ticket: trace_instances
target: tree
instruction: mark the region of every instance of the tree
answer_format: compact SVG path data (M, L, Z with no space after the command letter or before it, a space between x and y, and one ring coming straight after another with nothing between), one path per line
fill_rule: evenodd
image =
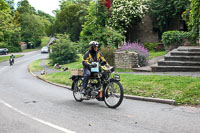
M188 24L189 29L192 33L193 34L193 38L196 40L199 39L200 41L200 1L196 0L190 0L191 2L191 7L190 5L191 10L190 11L189 20L187 24Z
M60 11L57 11L56 15L56 19L54 24L52 28L53 29L55 33L66 33L70 35L70 39L73 41L78 41L79 39L80 33L82 29L81 25L83 24L85 20L84 17L87 13L86 10L87 12L88 1L91 1L89 0L84 1L78 0L79 1L73 0L64 0L66 1L62 1L60 7Z
M53 44L52 48L52 52L50 54L50 59L52 59L52 63L54 64L56 63L63 64L70 63L76 61L76 60L78 57L76 50L74 46L75 43L70 41L69 36L66 34L57 34L56 38L57 38L55 43Z
M36 47L40 45L41 41L41 37L45 35L44 30L44 26L39 16L32 14L26 14L26 13L21 15L21 35L23 40L28 43L28 42L32 42Z
M50 31L49 31L51 27L55 20L55 18L48 14L42 11L38 10L37 15L40 16L41 19L40 19L43 24L45 28L44 29L46 34L49 35L50 35Z
M30 14L36 14L36 12L35 8L30 5L28 1L29 0L21 0L23 1L19 1L17 4L17 11L21 14L27 13Z
M8 4L5 2L3 1L5 0L0 0L0 6L1 4L0 9L0 21L1 19L0 24L0 41L4 41L5 37L4 39L5 32L11 29L12 29L13 26L11 22L12 22L12 16L10 15L11 11Z
M163 32L167 31L169 28L169 26L173 18L178 17L180 16L182 12L186 9L189 2L189 0L156 0L152 0L150 8L150 14L154 20L153 24L154 28L154 30L158 32L158 35L160 39Z
M133 28L133 26L134 26L140 22L148 9L148 6L142 1L146 1L144 0L114 0L111 9L111 16L109 20L109 23L111 27L120 32L124 34L128 34L128 29Z
M6 3L9 4L11 11L14 12L15 11L14 4L14 0L5 0Z
M109 27L107 23L109 18L109 13L107 9L104 4L105 3L97 2L99 3L91 2L88 8L88 15L86 16L85 17L86 20L83 26L80 37L80 41L79 43L82 49L80 50L82 53L86 52L86 51L88 47L88 43L93 40L97 41L102 45L106 46L115 47L117 48L122 42L124 38L124 36L115 30Z

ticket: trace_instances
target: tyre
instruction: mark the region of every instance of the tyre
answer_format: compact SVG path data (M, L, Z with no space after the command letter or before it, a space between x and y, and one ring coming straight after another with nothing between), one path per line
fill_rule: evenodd
M120 82L116 80L112 80L106 87L104 91L104 101L106 105L110 108L116 108L122 103L124 95L123 88Z
M80 92L82 87L83 81L84 80L78 79L74 81L73 84L73 95L76 101L78 102L82 102L84 100L80 98L82 98L82 94Z

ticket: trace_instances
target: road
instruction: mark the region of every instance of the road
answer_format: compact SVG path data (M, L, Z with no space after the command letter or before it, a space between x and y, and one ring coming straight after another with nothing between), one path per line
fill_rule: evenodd
M120 107L116 109L107 108L104 102L100 102L95 100L81 102L81 103L76 102L73 97L72 92L66 89L49 84L32 76L27 70L28 64L37 59L43 58L47 58L48 54L42 54L38 51L28 53L24 56L16 59L14 66L9 66L7 62L0 63L0 118L0 133L76 133L143 133L200 133L200 108L177 106L148 102L124 99L124 100Z

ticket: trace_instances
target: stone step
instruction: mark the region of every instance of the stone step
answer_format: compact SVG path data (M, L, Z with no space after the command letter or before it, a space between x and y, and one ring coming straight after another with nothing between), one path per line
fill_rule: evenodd
M176 49L179 51L189 51L196 52L200 52L200 46L181 46Z
M158 61L158 66L200 66L200 62L196 62L186 61L169 61L162 60Z
M200 52L196 51L191 52L193 51L177 51L179 50L174 51L176 50L170 52L171 57L172 56L200 56Z
M165 57L164 55L164 60L167 61L190 61L199 62L200 60L200 56L170 56L166 55Z
M159 66L156 64L151 66L152 70L152 72L195 72L199 71L200 73L200 67L196 66Z

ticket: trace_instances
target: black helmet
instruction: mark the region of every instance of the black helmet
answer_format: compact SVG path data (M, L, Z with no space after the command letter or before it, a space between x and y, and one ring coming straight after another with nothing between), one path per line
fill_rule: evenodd
M99 44L97 41L91 41L89 44L90 47L95 46L97 46L98 48Z

